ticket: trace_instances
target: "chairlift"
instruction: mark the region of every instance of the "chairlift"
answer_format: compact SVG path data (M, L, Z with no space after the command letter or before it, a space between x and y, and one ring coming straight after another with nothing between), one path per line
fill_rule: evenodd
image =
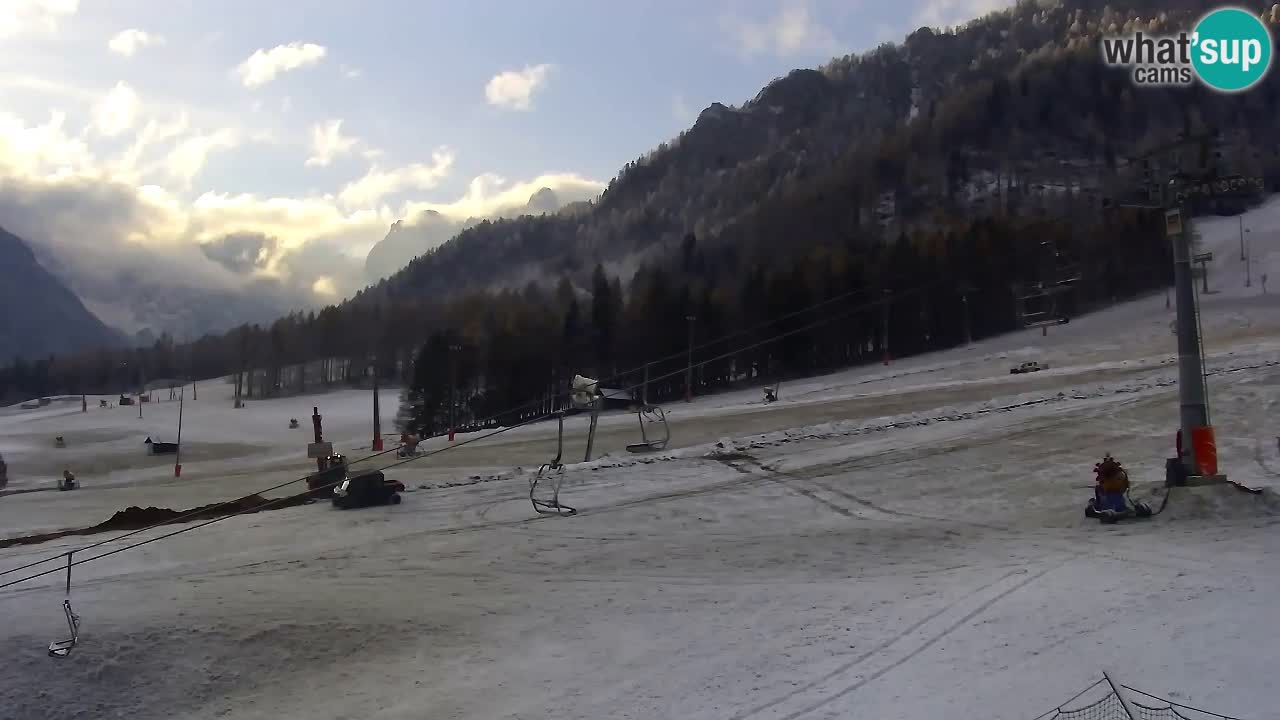
M557 431L557 453L551 461L542 465L530 480L529 498L536 512L546 515L571 516L577 514L577 509L563 504L559 499L559 492L565 476L565 467L561 462L564 444L564 416L562 411L556 414L558 426ZM543 492L539 492L541 486Z
M637 415L641 431L642 441L638 443L633 443L626 446L627 451L635 453L664 450L670 439L669 425L664 411L660 406L652 405L645 405L638 408ZM646 425L653 423L660 425L662 438L650 439Z
M49 656L57 658L67 658L78 642L78 634L80 623L80 618L73 610L70 600L72 553L68 553L67 556L65 597L62 605L69 630L69 638L51 642L48 647Z
M63 601L63 607L71 636L67 639L54 641L49 644L48 653L51 657L62 658L68 657L78 641L78 631L80 623L80 618L73 610L69 598Z

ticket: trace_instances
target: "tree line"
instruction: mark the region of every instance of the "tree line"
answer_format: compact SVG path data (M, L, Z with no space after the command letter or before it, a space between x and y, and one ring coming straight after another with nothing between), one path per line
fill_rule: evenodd
M457 421L476 422L525 401L544 407L574 372L602 378L682 351L692 327L696 343L732 332L745 345L803 327L801 317L747 333L765 320L856 291L859 303L904 295L884 309L870 308L699 367L696 391L879 360L886 343L892 356L908 355L1015 329L1015 286L1051 280L1057 266L1073 266L1082 278L1062 309L1077 313L1162 286L1172 275L1159 214L1118 207L1127 192L1156 185L1177 171L1212 169L1262 176L1269 190L1280 188L1280 147L1270 133L1280 102L1280 75L1273 73L1248 93L1229 96L1193 88L1135 89L1124 72L1102 67L1096 47L1078 40L1157 5L1144 0L1124 16L1090 2L1018 5L1011 12L946 33L921 29L905 41L777 80L741 108L714 108L683 136L623 168L600 200L583 213L481 223L412 263L406 270L340 304L206 337L184 346L165 336L149 347L45 358L0 369L0 397L9 401L47 394L125 392L155 378L240 375L244 395L255 398L379 380L411 387L423 428L439 429L452 406ZM1216 142L1135 165L1129 158L1169 139L1219 129ZM682 357L652 367L651 400L683 394ZM515 273L540 278L521 287L490 289ZM734 348L695 351L699 364ZM458 403L445 391L452 373Z
M475 292L452 300L348 304L306 314L295 313L265 327L250 324L182 347L166 336L147 348L53 357L0 369L0 385L11 399L60 394L129 392L157 378L213 378L255 369L257 388L247 387L246 397L261 397L370 382L403 385L406 395L405 428L434 435L448 429L452 407L455 425L512 424L549 411L575 373L608 380L608 387L639 386L648 363L647 400L658 403L681 397L692 338L693 392L700 395L747 383L770 382L858 364L938 350L1018 328L1014 285L1053 280L1057 268L1069 265L1082 276L1063 312L1080 312L1169 285L1171 266L1160 213L1115 209L1083 224L1004 215L906 233L882 245L835 238L761 262L703 245L690 233L676 252L640 266L626 282L597 265L588 288L578 288L565 277L552 289L532 283L519 291ZM309 363L325 370L318 379L296 372L284 383L285 369Z

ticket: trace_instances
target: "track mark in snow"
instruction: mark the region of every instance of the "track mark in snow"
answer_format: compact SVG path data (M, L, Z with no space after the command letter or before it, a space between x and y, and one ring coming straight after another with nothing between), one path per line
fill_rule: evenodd
M729 720L744 720L755 717L809 691L814 690L882 654L964 603L1006 583L1009 579L1029 573L1026 569L1017 569L979 587L958 600L935 611L874 648L830 671L821 677L754 708L733 716ZM781 717L780 720L795 720L853 692L908 662L1006 597L1065 564L1068 560L1048 567L999 590L963 616L937 633L926 637L921 644L879 670Z
M847 518L852 518L856 515L846 508L830 501L805 488L765 475L764 478L772 481L789 491L793 492L817 503ZM731 458L715 458L719 461L738 472L749 476L758 477L749 470L737 465L735 460L741 460L765 471L771 475L777 475L786 477L785 473L778 473L764 466L756 459L746 454L742 454Z

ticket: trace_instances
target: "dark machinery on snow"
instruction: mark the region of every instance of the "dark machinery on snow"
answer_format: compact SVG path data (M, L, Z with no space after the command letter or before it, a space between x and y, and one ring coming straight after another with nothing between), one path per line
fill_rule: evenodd
M333 507L345 509L389 504L394 505L401 503L401 494L406 487L398 481L387 479L381 471L372 471L344 479L333 491L332 500Z
M311 475L307 479L308 488L312 497L323 498L332 497L335 488L347 478L348 464L346 457L338 453L334 453L321 459L319 464L324 467L316 473Z

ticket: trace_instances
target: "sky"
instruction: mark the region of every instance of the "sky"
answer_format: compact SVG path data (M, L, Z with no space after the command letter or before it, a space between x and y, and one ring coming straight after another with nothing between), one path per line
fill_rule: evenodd
M0 0L0 225L48 250L64 270L84 279L122 264L144 264L186 283L231 286L251 280L277 280L313 303L334 302L359 288L363 258L394 222L432 209L453 220L492 215L524 204L539 187L550 187L564 202L595 197L620 167L687 128L709 103L741 104L776 76L901 38L918 27L955 25L1004 4L1001 0L721 0L609 3L577 1L399 0L276 2L169 0Z

